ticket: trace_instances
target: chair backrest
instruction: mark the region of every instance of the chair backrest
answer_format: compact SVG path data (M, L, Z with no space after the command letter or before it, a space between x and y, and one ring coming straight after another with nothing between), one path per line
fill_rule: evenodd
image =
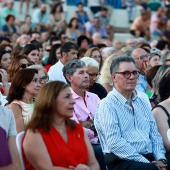
M170 129L168 129L167 134L167 136L170 143Z
M22 150L22 140L24 136L24 132L25 134L24 130L23 132L21 132L17 135L16 139L16 143L17 147L20 157L22 168L22 170L25 170L24 160Z

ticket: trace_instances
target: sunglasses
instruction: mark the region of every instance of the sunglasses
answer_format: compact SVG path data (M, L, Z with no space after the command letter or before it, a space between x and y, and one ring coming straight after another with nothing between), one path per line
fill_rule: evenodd
M137 70L130 72L131 71L118 72L113 73L116 74L121 74L127 79L129 79L133 73L134 78L138 78L139 76L139 71L135 71Z
M50 49L46 49L47 52L50 52L52 50Z
M29 63L26 64L21 64L20 67L23 68L23 69L28 67L32 65Z

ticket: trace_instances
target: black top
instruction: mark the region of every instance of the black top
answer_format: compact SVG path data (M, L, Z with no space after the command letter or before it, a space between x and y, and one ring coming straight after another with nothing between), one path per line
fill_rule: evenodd
M162 111L163 109L166 114L168 118L168 124L170 128L170 115L166 108L161 105L156 105L152 110L157 107L162 108Z
M89 92L96 94L97 94L100 99L102 99L106 97L107 96L107 92L104 87L100 84L98 83L94 83L94 84L91 88L90 86Z

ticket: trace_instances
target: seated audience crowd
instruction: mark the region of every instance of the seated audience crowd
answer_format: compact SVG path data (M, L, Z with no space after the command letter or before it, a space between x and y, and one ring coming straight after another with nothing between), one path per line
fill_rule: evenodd
M23 166L28 170L52 169L61 170L170 170L170 140L167 135L170 125L170 15L163 2L154 7L155 13L151 11L153 7L151 1L143 0L122 0L122 5L126 8L130 26L128 31L132 36L123 42L116 38L114 24L110 21L112 9L106 5L106 0L94 0L90 1L76 0L77 10L72 13L71 19L67 24L62 1L45 1L35 0L33 13L29 16L30 0L20 0L20 13L23 13L22 6L26 1L26 15L24 21L21 21L17 11L14 7L15 0L6 0L1 10L0 23L0 124L0 170L21 170ZM93 18L89 18L89 13L85 10L83 4L87 5L93 14ZM140 4L140 16L135 17L134 11ZM46 8L50 4L50 11ZM22 139L19 144L19 135Z

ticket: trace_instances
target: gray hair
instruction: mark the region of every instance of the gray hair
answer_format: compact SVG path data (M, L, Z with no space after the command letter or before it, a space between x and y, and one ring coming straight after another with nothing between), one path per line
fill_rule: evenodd
M67 80L66 75L73 75L76 71L77 68L87 67L86 66L84 62L85 61L77 60L72 60L68 62L67 62L63 68L63 74L68 84L69 84L71 83Z
M99 69L99 64L95 59L88 57L84 57L80 59L81 61L85 62L86 67L90 66L95 67Z
M101 53L102 56L105 56L109 50L111 55L113 53L117 50L113 47L106 47L104 48L103 49Z
M120 63L123 62L130 62L134 63L135 67L136 65L135 60L130 56L119 56L115 58L112 60L112 63L110 69L110 74L117 72L119 68Z
M121 51L127 55L127 56L131 56L132 52L134 49L135 48L127 46L122 48L121 47Z
M162 64L165 64L166 61L169 54L170 54L170 50L167 50L163 56L162 56L161 60Z
M47 73L44 67L41 65L35 64L37 65L32 65L27 68L34 69L38 70L36 71L42 70L45 74L47 77Z
M162 65L158 70L153 80L152 79L153 93L158 95L158 99L159 97L158 91L159 87L159 84L162 78L169 72L170 72L170 65Z

